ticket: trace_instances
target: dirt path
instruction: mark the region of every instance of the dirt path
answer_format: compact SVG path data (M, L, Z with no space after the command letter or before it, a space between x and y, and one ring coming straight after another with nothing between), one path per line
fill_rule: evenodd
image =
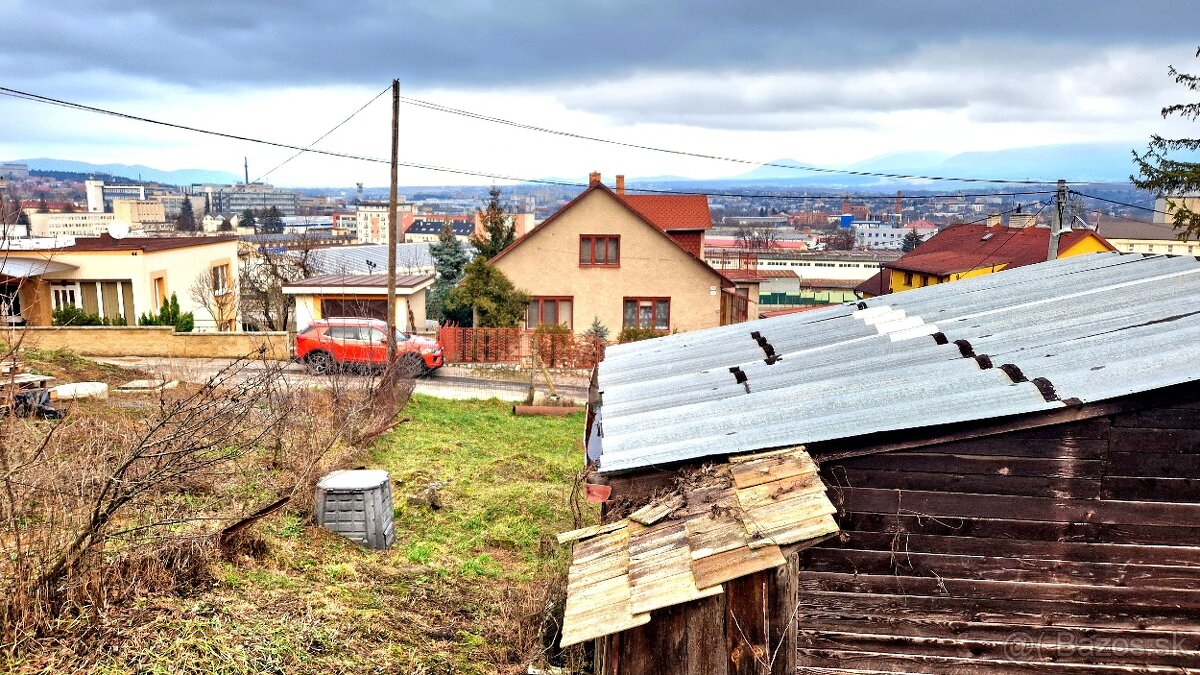
M529 389L529 375L514 371L487 371L484 378L475 369L457 366L446 366L417 380L416 393L450 399L482 399L495 398L506 401L519 402L526 399ZM164 378L197 383L202 383L232 363L231 359L142 357L94 357L95 361L153 374ZM307 387L324 387L330 384L329 376L310 375L299 363L284 363L282 367L284 377L290 384ZM556 375L555 386L560 395L579 401L586 400L586 381L576 375ZM257 371L281 365L277 362L254 361L249 364L248 370ZM535 385L536 389L544 392L548 389L543 377L537 376ZM362 378L368 375L342 374L338 377Z

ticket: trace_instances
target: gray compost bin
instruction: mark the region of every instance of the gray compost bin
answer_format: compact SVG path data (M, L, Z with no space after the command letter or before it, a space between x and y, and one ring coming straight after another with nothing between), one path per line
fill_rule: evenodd
M344 470L330 473L318 483L315 491L316 515L318 525L370 548L379 549L388 548L395 540L392 500L389 473L381 470Z

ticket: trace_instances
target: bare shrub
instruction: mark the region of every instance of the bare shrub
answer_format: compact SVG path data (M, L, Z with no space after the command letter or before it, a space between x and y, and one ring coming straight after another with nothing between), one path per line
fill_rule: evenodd
M209 582L208 562L222 549L229 555L263 555L263 541L241 529L265 505L291 498L290 509L310 513L314 482L329 469L346 467L365 446L393 426L412 389L412 381L330 375L321 387L303 387L289 381L278 362L246 358L235 361L199 385L186 385L162 393L156 402L134 409L102 405L75 405L65 420L55 422L9 416L0 417L0 640L9 654L19 653L34 641L147 593L177 591ZM239 524L236 537L221 536L232 524Z

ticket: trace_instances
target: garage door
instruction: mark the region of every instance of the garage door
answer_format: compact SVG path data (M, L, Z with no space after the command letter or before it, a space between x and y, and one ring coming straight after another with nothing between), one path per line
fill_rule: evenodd
M364 300L356 299L321 299L323 318L342 317L373 318L386 321L387 311L387 301L371 299Z

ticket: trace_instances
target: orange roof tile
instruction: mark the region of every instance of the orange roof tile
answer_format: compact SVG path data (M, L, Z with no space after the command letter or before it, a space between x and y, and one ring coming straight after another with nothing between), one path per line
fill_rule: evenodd
M884 267L927 274L946 275L982 267L1003 266L1010 268L1046 261L1050 230L1043 227L1014 228L979 224L962 224L943 229L912 251L892 262L884 263ZM1094 236L1103 241L1096 233L1089 230L1073 230L1062 235L1059 250L1064 251L1089 236Z
M650 195L616 194L616 196L651 223L663 231L709 229L712 225L711 215L707 196L702 194L682 195L648 194Z

